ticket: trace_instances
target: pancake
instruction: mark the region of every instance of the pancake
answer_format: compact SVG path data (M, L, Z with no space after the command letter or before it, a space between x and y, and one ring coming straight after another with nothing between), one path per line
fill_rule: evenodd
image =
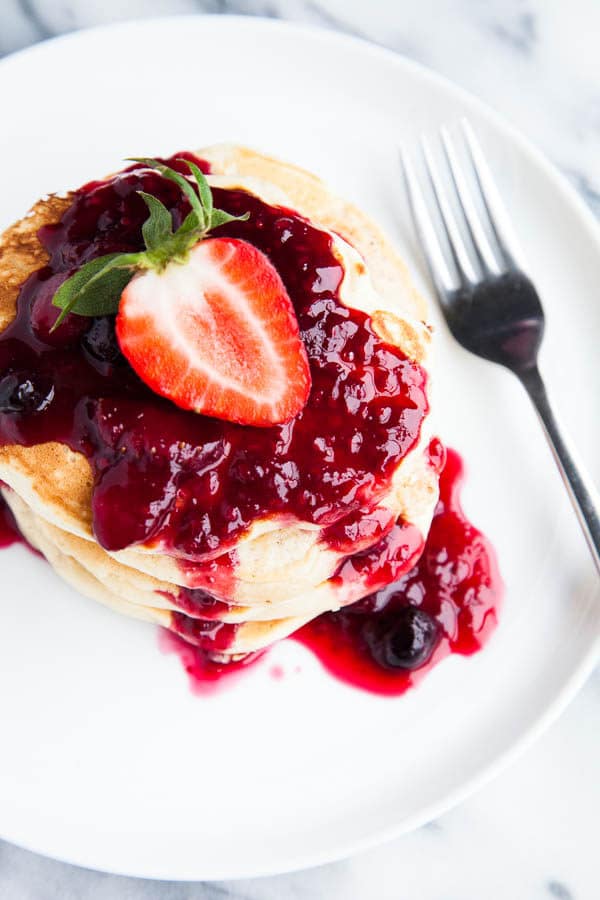
M245 606L237 604L213 603L211 596L202 592L197 600L193 593L182 595L179 586L159 580L117 562L98 545L62 531L34 513L14 491L5 488L1 491L19 526L26 536L33 534L35 538L32 542L52 564L57 554L68 560L73 560L99 583L110 587L111 593L137 607L145 608L149 607L183 613L191 618L216 620L224 623L267 622L275 618L304 617L312 618L325 612L335 610L362 597L366 591L359 579L353 578L349 585L338 578L329 578L293 596L271 599L257 591L254 595L252 604Z
M294 630L294 624L357 598L356 591L342 593L331 580L350 548L336 549L323 539L323 529L314 523L274 514L258 517L236 539L234 546L192 560L153 540L108 553L96 542L92 518L93 472L86 457L55 441L27 447L15 444L0 446L0 477L12 490L5 493L19 523L35 535L34 542L63 577L86 594L130 614L163 624L177 609L178 588L206 589L229 605L222 621L251 625L226 653L251 652L238 647L265 646L265 636ZM333 236L333 252L345 270L339 298L345 306L369 314L374 332L424 368L427 364L430 335L423 301L411 285L404 264L379 229L362 211L333 195L314 175L247 149L227 144L198 150L196 155L211 163L211 186L243 190L271 204L291 208ZM39 227L56 222L72 202L72 195L39 200L28 216L7 230L0 240L0 333L14 320L19 289L28 276L45 264L48 256L36 237ZM373 509L414 524L425 538L438 497L437 473L430 463L427 450L433 432L427 415L417 444L400 460ZM353 553L369 547L368 537L352 546Z
M196 640L188 634L182 634L182 629L174 623L174 610L162 607L133 602L119 593L119 585L99 579L89 572L80 560L63 552L48 537L47 531L25 504L8 491L3 492L15 515L19 529L28 542L44 556L58 575L81 594L123 615L159 625L185 637L191 643L206 649L201 640ZM270 644L287 636L315 616L309 613L301 616L261 621L237 621L228 647L209 653L213 659L226 662L262 650ZM220 619L213 624L218 628Z

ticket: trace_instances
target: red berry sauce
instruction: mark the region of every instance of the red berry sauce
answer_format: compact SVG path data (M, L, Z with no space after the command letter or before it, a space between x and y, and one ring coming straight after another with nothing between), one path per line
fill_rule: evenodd
M21 544L27 548L30 552L39 557L44 557L36 548L31 545L21 532L10 508L0 492L0 549L6 548L15 544ZM0 481L0 487L5 487L4 483Z
M250 212L250 220L223 225L214 234L245 239L267 254L283 279L295 309L311 366L312 390L307 406L289 423L268 428L243 427L181 410L146 388L119 352L111 318L91 320L71 314L67 326L48 334L55 315L50 301L59 283L89 259L112 252L142 250L141 227L149 212L137 192L143 190L161 198L178 225L190 209L178 186L146 168L135 166L105 182L92 182L78 191L59 223L40 229L39 237L50 256L48 264L30 277L21 289L16 320L0 337L0 444L31 445L55 439L88 456L95 478L92 504L94 533L101 546L115 551L139 542L151 542L190 562L209 560L225 552L256 518L273 512L327 526L362 509L369 511L386 490L397 464L415 444L428 409L425 371L375 334L369 316L343 306L338 295L344 272L333 252L331 238L292 211L271 206L242 191L214 190L215 205L234 214ZM183 165L170 158L169 164L184 171Z
M25 543L24 539L19 531L11 510L0 493L0 548L5 548L17 543Z
M401 578L358 602L337 612L324 614L305 626L292 637L313 650L327 669L343 681L378 694L400 694L413 685L435 664L451 653L470 654L480 649L495 627L503 588L493 549L489 542L467 519L461 509L459 495L463 472L460 456L449 450L440 481L440 497L423 552L415 566ZM393 667L393 662L410 663L415 661L401 657L406 647L407 625L414 640L415 621L414 610L425 614L416 626L434 624L422 647L424 660L413 654L419 664L413 668ZM394 660L394 636L399 633L401 645Z
M180 588L176 594L164 594L167 599L180 610L190 616L208 621L218 620L223 614L229 610L231 604L219 599L204 589Z
M165 629L159 629L159 647L165 653L175 653L178 657L189 678L190 687L193 693L205 696L219 692L225 687L230 687L244 674L248 667L261 658L262 654L251 654L238 661L226 663L220 663L212 660L202 651L177 635Z

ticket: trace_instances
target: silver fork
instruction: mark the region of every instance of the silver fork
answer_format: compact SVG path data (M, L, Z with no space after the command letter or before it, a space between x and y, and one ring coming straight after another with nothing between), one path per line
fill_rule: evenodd
M434 201L434 215L430 210L410 159L405 152L401 152L405 181L414 224L427 261L440 304L451 332L461 345L474 354L503 365L517 375L534 405L585 536L597 569L600 574L600 497L589 477L575 460L574 453L559 426L550 404L536 361L544 330L544 313L537 291L520 266L520 256L508 217L479 144L469 123L462 121L462 128L468 164L471 168L471 187L463 164L446 128L441 128L440 137L449 177L443 178L427 141L422 138L422 151Z

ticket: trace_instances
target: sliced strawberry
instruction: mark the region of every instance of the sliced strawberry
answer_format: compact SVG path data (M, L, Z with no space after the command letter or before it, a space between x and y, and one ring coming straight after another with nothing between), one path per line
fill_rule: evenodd
M242 424L266 426L291 420L305 406L310 389L310 368L291 300L277 271L264 254L245 241L225 238L210 238L193 247L185 263L170 262L161 273L149 269L136 275L123 291L116 323L117 336L122 351L142 380L157 393L170 399L180 407Z

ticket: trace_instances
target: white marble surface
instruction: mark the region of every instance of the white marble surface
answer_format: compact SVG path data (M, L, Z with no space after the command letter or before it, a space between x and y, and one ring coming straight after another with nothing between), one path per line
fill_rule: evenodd
M459 808L409 836L348 861L297 874L242 882L205 885L153 883L93 873L48 860L0 842L0 898L8 900L199 900L228 896L235 900L368 900L543 900L596 900L600 895L597 811L600 805L600 679L598 670L557 724L515 765ZM600 216L600 4L595 0L399 0L2 0L0 7L0 56L63 31L120 19L171 13L208 12L266 15L316 24L361 35L397 50L441 72L490 103L533 139L571 180L595 212Z

